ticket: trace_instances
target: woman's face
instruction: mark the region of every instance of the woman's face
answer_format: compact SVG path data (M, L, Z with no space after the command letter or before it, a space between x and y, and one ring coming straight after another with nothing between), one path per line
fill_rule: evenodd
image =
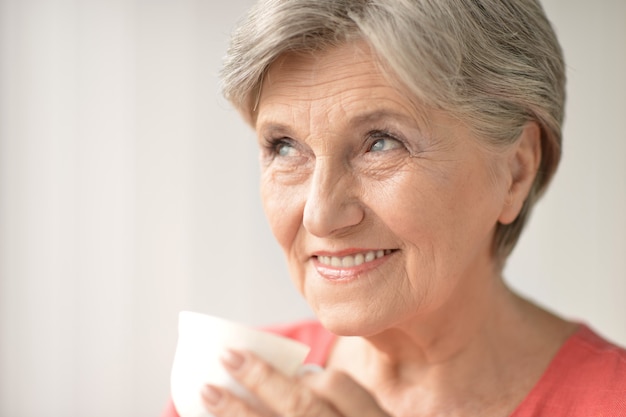
M286 55L273 64L265 78L257 109L256 129L261 152L262 181L261 186L263 204L273 232L286 255L292 279L322 322L337 333L368 335L441 310L452 309L494 276L494 264L491 254L492 235L506 201L509 185L500 173L506 166L507 152L489 152L461 122L441 112L420 108L382 74L372 54L364 44L349 44L317 54Z

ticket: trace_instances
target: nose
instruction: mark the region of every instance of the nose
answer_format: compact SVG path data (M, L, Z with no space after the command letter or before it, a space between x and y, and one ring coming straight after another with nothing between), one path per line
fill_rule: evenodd
M352 226L358 225L363 220L364 214L363 206L359 197L358 183L353 173L346 167L341 164L325 159L318 159L311 178L303 215L303 225L308 232L318 237L329 237L347 230Z

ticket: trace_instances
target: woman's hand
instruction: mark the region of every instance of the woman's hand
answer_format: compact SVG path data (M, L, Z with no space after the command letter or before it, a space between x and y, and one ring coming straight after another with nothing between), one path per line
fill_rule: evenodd
M311 373L299 378L291 378L282 374L250 352L230 351L221 360L230 374L253 394L274 414L284 417L390 417L381 408L371 394L345 373L331 370L318 373ZM208 411L217 417L267 417L261 412L255 410L244 401L223 388L212 386L206 386L203 392L203 399Z

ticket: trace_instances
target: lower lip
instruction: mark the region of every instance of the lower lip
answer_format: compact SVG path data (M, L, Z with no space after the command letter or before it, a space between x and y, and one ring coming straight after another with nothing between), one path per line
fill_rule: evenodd
M325 279L332 282L347 282L355 280L360 276L372 270L377 268L387 261L394 252L392 253L368 262L355 266L346 268L329 266L330 265L323 264L316 258L312 258L313 265L319 275Z

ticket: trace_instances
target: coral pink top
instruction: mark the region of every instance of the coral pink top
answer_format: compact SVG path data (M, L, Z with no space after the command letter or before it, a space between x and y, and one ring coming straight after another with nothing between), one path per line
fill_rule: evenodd
M626 350L603 339L585 325L580 325L577 331L567 339L555 356L539 381L510 417L626 417ZM312 349L304 362L324 366L336 337L315 321L306 321L290 325L273 327L267 330L299 341L309 345ZM179 417L171 401L170 401L162 417Z

